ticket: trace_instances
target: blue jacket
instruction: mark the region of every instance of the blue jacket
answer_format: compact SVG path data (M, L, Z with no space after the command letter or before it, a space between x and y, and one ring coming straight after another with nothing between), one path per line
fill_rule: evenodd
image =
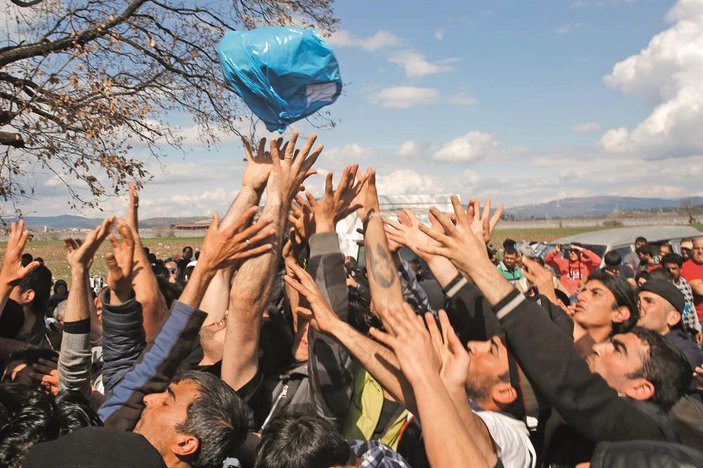
M207 314L179 301L173 303L170 314L152 343L144 345L144 337L141 306L136 300L131 300L117 306L110 306L108 302L104 302L103 315L105 368L110 370L105 377L106 400L99 410L99 415L107 427L125 430L132 430L139 419L144 408L143 399L145 395L165 391L183 360L189 355L198 336L200 328Z

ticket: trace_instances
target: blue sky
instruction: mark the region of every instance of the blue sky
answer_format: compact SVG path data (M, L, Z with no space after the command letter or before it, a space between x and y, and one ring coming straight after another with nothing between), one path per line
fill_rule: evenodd
M541 202L568 196L612 195L678 197L703 194L700 184L703 162L703 0L434 1L338 0L334 8L341 21L337 32L328 39L337 56L345 86L344 94L328 109L339 124L333 129L319 129L319 140L327 146L318 168L337 172L353 161L378 168L380 192L388 194L460 194L464 197L489 195L509 206ZM183 133L188 142L185 153L170 154L142 192L143 216L206 215L214 209L222 212L238 189L242 169L240 145L232 138L208 153L197 140L195 129L186 123ZM66 202L55 197L51 201L39 199L27 208L37 214L59 214ZM119 210L125 201L108 199L103 208ZM307 136L313 129L303 121L293 126ZM323 178L318 176L307 185L319 192Z

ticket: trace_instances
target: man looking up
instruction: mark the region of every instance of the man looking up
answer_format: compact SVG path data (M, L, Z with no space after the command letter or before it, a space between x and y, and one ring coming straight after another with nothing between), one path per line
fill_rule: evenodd
M629 332L613 336L611 340L596 345L587 363L579 356L572 341L540 308L514 289L495 269L486 255L485 244L469 225L466 213L455 205L456 225L444 214L433 208L429 211L441 224L443 232L435 232L421 224L420 229L436 241L437 245L426 248L427 253L446 256L461 273L472 279L492 307L506 334L509 347L533 385L568 424L571 430L549 435L545 442L544 463L571 466L590 460L595 444L601 441L646 440L677 440L665 413L684 393L690 381L690 367L677 350L673 349L656 333L636 327Z
M686 304L683 294L670 282L659 279L652 279L639 288L640 316L638 326L655 332L665 337L668 343L682 352L693 369L703 363L703 353L697 345L686 336L681 323L682 315Z
M114 251L106 256L109 290L103 294L103 312L105 367L112 366L110 377L115 380L99 413L105 428L93 427L33 448L22 466L92 466L97 458L106 466L155 466L184 467L219 466L224 459L245 437L249 422L249 411L233 390L218 378L201 372L187 372L172 381L175 372L191 350L207 313L197 310L210 282L218 270L243 259L269 252L272 244L258 245L272 234L267 227L270 222L264 219L247 228L256 211L251 207L232 226L218 232L219 218L214 216L203 243L200 260L179 299L175 301L169 315L151 346L136 353L120 348L125 340L139 341L133 335L144 337L141 304L135 300L132 287L134 238L126 223L120 222L119 230L122 240L110 236Z

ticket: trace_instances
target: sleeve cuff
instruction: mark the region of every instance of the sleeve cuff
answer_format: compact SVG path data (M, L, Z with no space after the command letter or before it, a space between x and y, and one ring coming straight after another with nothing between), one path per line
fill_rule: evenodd
M526 299L524 295L514 288L512 291L496 304L492 308L493 311L498 319L501 320L507 316L513 310Z
M63 327L63 331L68 334L86 334L90 333L90 318L71 322L65 322Z
M308 241L310 248L310 258L332 253L342 253L339 244L338 236L336 232L327 232L325 233L314 234Z

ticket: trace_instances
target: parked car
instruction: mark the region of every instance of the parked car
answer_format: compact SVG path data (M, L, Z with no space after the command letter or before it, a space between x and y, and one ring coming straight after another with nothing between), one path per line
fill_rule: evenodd
M538 251L538 255L543 256L559 244L565 245L577 243L597 254L602 258L605 253L614 250L618 252L622 258L634 250L634 239L640 236L646 238L649 243L658 244L667 243L671 244L673 251L680 254L680 240L691 238L703 237L703 233L690 226L667 226L644 226L617 228L593 231L561 238L551 242Z

